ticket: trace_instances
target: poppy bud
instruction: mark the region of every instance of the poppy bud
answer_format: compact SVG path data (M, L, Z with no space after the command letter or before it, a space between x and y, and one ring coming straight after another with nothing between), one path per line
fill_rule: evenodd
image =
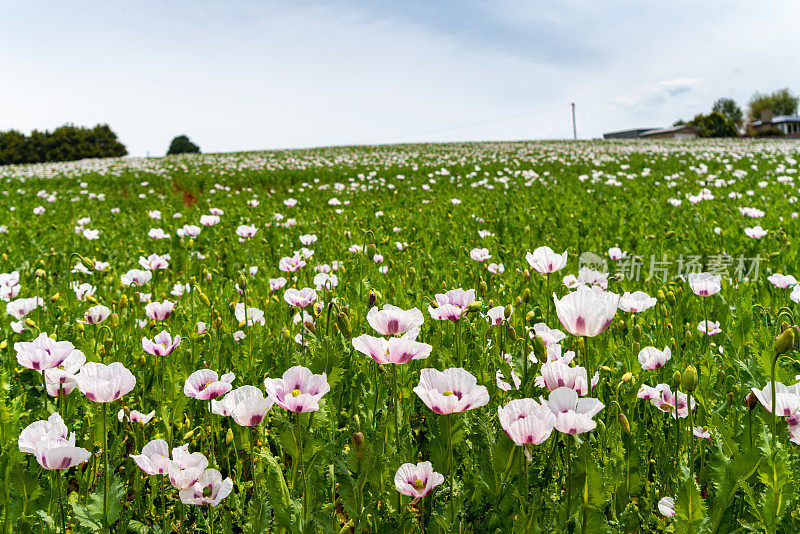
M0 342L0 350L3 350L7 348L8 344L7 340L2 340L4 341Z
M95 268L95 262L92 260L88 258L81 256L80 257L80 263L86 268L90 270L94 270Z
M632 350L635 355L638 355L641 350L640 342L636 341L632 344Z
M345 313L339 312L337 315L337 324L341 333L346 339L350 339L352 336L352 330L349 318Z
M377 249L375 244L369 244L367 248L367 252L368 256L372 257L377 253Z
M679 387L681 384L682 379L680 371L676 370L673 375L672 382L673 383L673 387Z
M106 354L108 354L113 350L113 346L114 344L113 339L109 338L106 338L103 343L103 346L105 350Z
M618 325L619 328L622 333L626 333L627 331L627 325L625 321L623 320L619 320Z
M698 376L697 369L693 365L689 365L684 372L682 376L681 383L683 388L686 392L691 393L696 389L698 382Z
M28 318L23 322L26 324L26 325L32 328L37 328L35 323L32 319Z
M37 269L34 274L35 274L35 277L42 279L46 278L46 274L44 270L42 269Z
M130 420L131 411L126 405L123 409L124 414L126 419Z
M537 359L542 362L546 361L547 357L547 349L543 339L537 335L533 341L533 347L534 353Z
M516 342L517 338L516 332L514 328L510 325L508 325L507 330L507 335L510 339L512 343Z
M119 320L119 315L115 312L113 312L110 316L111 324L112 328L116 328L119 326L120 318Z
M527 323L532 326L532 325L536 324L536 315L534 311L531 311L527 313L525 318L526 322Z
M792 350L794 345L795 337L795 330L792 328L786 328L779 336L775 338L774 344L774 348L776 355L782 355Z
M746 397L746 405L748 409L748 410L752 410L757 406L758 402L758 400L755 394L751 391L750 391Z
M612 369L609 367L605 365L601 367L601 371L602 370L605 372L612 372Z
M675 235L675 233L672 229L665 234L665 240L668 240L674 237Z
M478 300L471 303L467 306L467 312L477 312L481 310L483 306L482 302Z
M672 291L668 291L666 295L666 299L668 304L672 306L676 305L676 297L674 292Z
M656 298L658 302L658 303L663 304L664 302L666 297L664 292L661 288L657 291Z
M231 302L228 305L228 309L231 316L234 316L235 314L235 303Z
M287 340L291 339L291 334L287 331L289 330L284 329L283 331L282 329L282 333L284 340L289 341Z
M479 290L481 298L482 297L484 297L488 289L488 287L485 281L480 281L479 286Z
M641 341L641 327L639 324L635 324L632 330L633 339L637 342Z
M627 418L623 413L619 413L618 418L619 423L622 430L626 435L630 435L631 431L630 426L630 424Z
M363 456L364 450L365 439L363 433L359 432L354 432L351 437L351 447L357 460L360 462Z
M121 309L125 309L127 307L128 301L126 294L122 294L119 299L119 306Z
M313 334L316 334L316 329L313 323L309 321L306 321L304 324L305 328Z
M218 331L223 325L223 321L221 317L217 315L215 318L215 326L217 329Z
M510 318L513 312L512 306L508 305L504 307L504 318L506 319Z
M528 281L530 277L530 273L528 269L524 269L523 273L525 281Z
M517 296L515 302L518 307L522 305L522 301L521 297Z
M231 428L228 428L226 435L226 444L229 445L233 443L234 439L234 435Z
M82 333L83 332L85 331L85 327L84 323L78 323L76 327L77 327L78 331ZM30 320L26 320L26 324L28 324L28 321ZM32 326L30 323L28 326Z
M627 382L631 380L633 375L632 374L631 372L626 372L622 377L622 382Z
M247 281L246 277L242 274L240 274L238 283L240 288L240 289L245 290L247 287Z
M577 343L578 349L581 354L585 354L586 348L585 340L582 336L578 338Z
M531 297L531 293L529 288L525 288L522 294L522 299L526 304L530 303Z
M195 430L189 430L183 437L183 441L187 441L191 439L193 437L194 431Z
M535 314L535 315L537 322L543 322L542 311L540 307L539 306L535 306L533 310Z
M443 291L447 289L447 287L446 282L442 281L441 284L441 288Z
M211 305L209 298L205 294L201 292L200 294L199 292L199 298L202 304L206 306L210 307Z
M367 306L369 310L370 309L374 306L377 299L376 292L371 290L369 294Z

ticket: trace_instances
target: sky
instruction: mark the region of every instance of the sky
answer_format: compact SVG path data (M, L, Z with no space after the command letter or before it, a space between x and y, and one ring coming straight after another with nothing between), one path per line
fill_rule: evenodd
M205 153L336 145L478 140L554 139L572 138L571 102L575 102L578 138L595 138L608 131L638 127L663 127L708 111L717 97L732 97L744 108L752 94L787 87L800 94L796 32L800 8L797 0L494 0L490 2L437 0L280 2L235 0L103 0L0 0L0 130L52 129L66 123L89 126L107 122L134 156L163 155L174 135L187 134Z

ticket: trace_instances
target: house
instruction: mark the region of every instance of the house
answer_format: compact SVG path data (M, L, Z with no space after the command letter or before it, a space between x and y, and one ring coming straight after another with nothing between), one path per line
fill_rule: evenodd
M662 129L655 129L643 132L640 134L640 138L647 139L689 139L698 138L699 135L696 129L688 125L684 124Z
M639 138L642 133L648 131L653 130L653 128L637 128L635 129L631 129L604 133L603 136L604 139L635 139Z
M800 138L800 116L791 116L783 115L773 117L772 110L764 110L761 114L761 120L753 122L750 126L753 134L757 134L761 132L777 129L781 131L785 136Z

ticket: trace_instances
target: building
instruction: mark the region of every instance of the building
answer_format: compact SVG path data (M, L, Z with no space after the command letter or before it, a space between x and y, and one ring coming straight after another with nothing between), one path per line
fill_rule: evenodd
M800 138L800 116L790 116L784 115L773 117L772 110L764 110L761 114L761 120L753 122L750 126L752 133L756 134L776 129L781 131L785 136Z
M653 128L638 128L632 129L604 133L603 136L604 139L638 139L642 133L648 131L653 130Z
M696 129L688 125L684 124L662 129L655 129L647 131L641 133L639 137L645 139L689 139L698 138L699 135Z

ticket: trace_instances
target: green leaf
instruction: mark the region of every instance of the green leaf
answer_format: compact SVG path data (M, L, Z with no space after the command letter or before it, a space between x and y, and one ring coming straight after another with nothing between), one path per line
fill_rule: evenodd
M706 506L700 495L699 485L684 467L684 480L681 486L675 501L675 515L674 534L696 534L700 532L706 520Z
M293 500L290 494L281 469L276 460L269 451L263 450L259 453L259 457L265 460L266 466L265 482L268 489L267 495L274 512L275 523L292 532L294 522L293 519L293 513L297 505Z

